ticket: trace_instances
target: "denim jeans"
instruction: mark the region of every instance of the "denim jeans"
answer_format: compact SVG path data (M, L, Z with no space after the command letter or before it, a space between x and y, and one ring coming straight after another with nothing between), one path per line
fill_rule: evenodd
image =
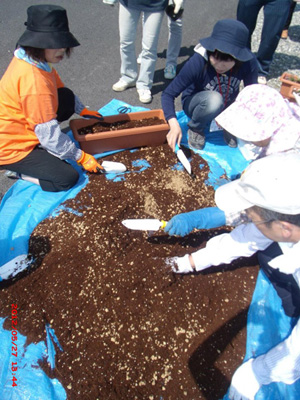
M182 20L180 17L179 19L175 21L168 17L168 29L169 33L168 40L168 46L167 51L166 66L171 65L175 67L177 66L177 61L179 54L181 46L182 40Z
M223 110L224 104L222 96L219 92L206 90L208 91L202 91L195 94L186 98L183 105L183 109L185 113L190 119L188 125L190 129L196 132L203 132L210 124L213 119Z
M121 56L121 77L126 83L136 82L137 89L151 89L152 87L156 61L157 59L157 50L160 28L164 15L164 11L158 12L143 12L139 10L126 8L120 4L119 13L120 50ZM138 73L138 69L135 46L138 22L142 14L144 14L144 20L142 38L142 56L139 74Z
M291 2L291 0L239 0L237 11L237 19L242 22L247 26L250 35L249 38L248 47L251 48L251 35L255 29L258 15L261 8L263 7L263 11L264 15L262 32L259 47L257 54L258 66L258 74L261 76L268 76L270 65L277 47L280 37L288 16Z

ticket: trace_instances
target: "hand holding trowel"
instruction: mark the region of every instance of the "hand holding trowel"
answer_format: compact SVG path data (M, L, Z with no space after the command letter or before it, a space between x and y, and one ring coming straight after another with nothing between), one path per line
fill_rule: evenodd
M87 171L93 173L118 173L125 172L127 168L124 164L117 162L107 161L103 161L101 166L100 162L99 164L99 159L97 159L93 156L89 154L82 151L82 155L80 159L76 162L80 165Z
M191 165L184 153L182 149L179 147L177 143L176 142L175 149L175 154L176 154L178 159L182 164L191 177L194 178L195 176L192 172Z

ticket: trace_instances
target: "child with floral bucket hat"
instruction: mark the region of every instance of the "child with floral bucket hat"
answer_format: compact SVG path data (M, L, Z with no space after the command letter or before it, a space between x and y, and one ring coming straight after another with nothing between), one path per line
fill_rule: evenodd
M170 128L167 138L169 146L174 150L176 144L180 145L182 132L175 113L175 98L182 94L181 100L184 112L191 119L188 123L188 141L191 148L201 150L205 144L205 131L217 115L234 102L239 92L240 83L243 82L245 86L256 83L258 75L256 58L247 47L249 31L242 22L231 19L225 19L217 22L214 27L211 36L201 39L199 44L195 47L193 56L187 61L177 76L162 94L162 107ZM234 138L227 134L223 137L228 145L235 147L236 143Z
M216 121L220 126L231 134L238 138L238 147L246 159L253 160L268 155L300 147L300 107L283 98L277 90L265 85L255 84L246 87L241 91L232 105L216 117Z
M65 161L74 160L81 164L85 170L92 172L103 170L94 157L77 148L74 142L65 134L61 131L59 123L70 118L74 113L95 118L103 118L97 111L87 110L78 97L69 89L65 87L58 74L52 65L60 62L65 54L69 56L72 48L80 45L69 29L67 14L65 9L56 5L32 5L27 10L26 30L18 41L14 56L0 82L0 167L7 170L10 177L21 178L39 184L43 190L53 192L67 190L76 184L79 176L75 168Z
M298 177L300 169L300 153L296 151L275 154L253 161L239 179L219 187L216 191L215 200L219 208L225 212L238 212L245 210L249 218L249 222L236 227L232 232L219 235L214 237L207 242L206 247L185 256L168 259L167 264L171 266L174 272L180 274L193 273L204 270L213 265L228 264L240 257L249 257L257 252L259 265L274 287L281 301L285 314L292 318L288 328L290 332L282 342L270 343L270 349L264 354L255 354L240 366L233 375L228 395L230 400L253 400L261 386L279 382L289 385L297 381L300 377L300 221L300 187L298 183Z

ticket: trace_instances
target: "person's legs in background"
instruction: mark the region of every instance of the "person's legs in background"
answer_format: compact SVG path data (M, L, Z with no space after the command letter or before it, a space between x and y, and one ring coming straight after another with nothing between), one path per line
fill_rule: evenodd
M137 26L141 15L141 11L133 9L129 9L120 4L119 7L119 23L120 43L121 65L121 77L117 83L115 83L112 87L114 91L123 91L130 87L135 87L138 74L138 69L137 65L136 56L135 46Z
M200 150L204 147L205 143L205 130L210 124L213 119L223 110L224 104L223 99L221 94L215 91L202 91L184 100L183 109L185 113L190 119L188 123L189 130L188 131L188 141L190 146L196 149Z
M237 11L237 20L243 23L247 27L249 31L248 46L251 51L251 43L252 35L256 27L257 20L260 10L265 4L264 0L239 0ZM266 84L266 78L259 76L258 79L258 83Z
M174 21L168 16L168 32L169 30L168 45L167 52L166 67L164 71L164 75L165 79L173 79L176 75L177 60L179 55L180 50L182 41L182 17Z
M164 15L164 11L159 12L144 12L143 34L142 37L142 55L139 75L136 84L137 89L139 96L139 100L143 103L149 103L152 101L151 88L152 88L156 62L157 58L157 49L160 29L161 25ZM136 57L135 62L136 64Z
M142 55L142 50L141 50L137 58L137 62L140 66L141 63ZM144 24L144 12L142 15L142 24Z
M282 40L283 39L287 39L288 37L288 30L292 20L293 14L295 10L296 5L296 1L292 1L290 6L289 11L288 17L284 27L283 28L281 35Z
M175 78L176 74L177 60L180 52L182 40L182 18L174 20L168 16L167 18L168 28L168 42L166 62L166 66L164 70L164 75L165 79L169 79L170 80ZM142 54L142 50L137 57L137 63L141 65ZM144 23L144 13L143 15L143 25Z
M277 47L280 38L281 32L287 18L288 13L291 0L239 0L237 11L237 19L245 24L249 31L249 47L251 50L251 37L256 25L258 15L261 8L264 7L264 15L263 26L259 48L257 54L259 73L258 82L265 84L267 80L266 78L269 72L270 65L272 61L274 53Z
M243 23L248 28L249 32L248 45L249 49L251 49L251 36L255 29L259 12L260 10L264 5L264 0L239 0L238 6L237 9L237 20L238 20Z
M260 77L261 76L267 77L269 73L270 66L275 52L279 42L282 30L284 26L288 16L291 0L270 0L265 3L264 9L264 17L263 26L259 48L257 54L258 65L259 69L258 73Z

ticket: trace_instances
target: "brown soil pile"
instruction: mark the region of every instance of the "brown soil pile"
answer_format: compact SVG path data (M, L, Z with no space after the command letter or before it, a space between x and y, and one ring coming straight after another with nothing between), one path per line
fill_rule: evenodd
M32 271L0 291L1 316L8 316L5 327L10 328L11 303L18 304L18 330L32 341L45 340L45 321L50 322L65 352L57 352L56 367L53 372L43 364L50 376L59 379L67 391L68 400L150 399L202 399L217 400L225 394L234 371L241 363L245 352L246 317L257 275L256 260L240 260L232 265L213 268L203 273L182 276L173 274L166 263L166 258L177 255L181 256L201 248L210 237L225 230L197 231L183 238L171 237L160 231L150 235L145 232L127 230L120 222L125 218L156 218L168 220L176 214L208 206L214 206L214 190L204 184L209 169L198 155L193 155L192 166L197 178L193 181L185 171L173 169L177 159L166 145L155 148L146 148L134 152L125 151L109 157L110 160L123 162L130 169L123 180L114 182L101 175L91 175L89 184L73 199L65 203L66 209L54 218L47 219L37 226L30 239L30 253L36 261ZM152 167L142 169L136 160L146 160Z
M165 124L165 120L161 119L157 117L150 117L152 118L147 118L136 120L124 120L110 123L104 121L93 124L82 128L78 130L78 135L83 135L103 132L110 131L125 129L139 128L140 127L151 126Z

